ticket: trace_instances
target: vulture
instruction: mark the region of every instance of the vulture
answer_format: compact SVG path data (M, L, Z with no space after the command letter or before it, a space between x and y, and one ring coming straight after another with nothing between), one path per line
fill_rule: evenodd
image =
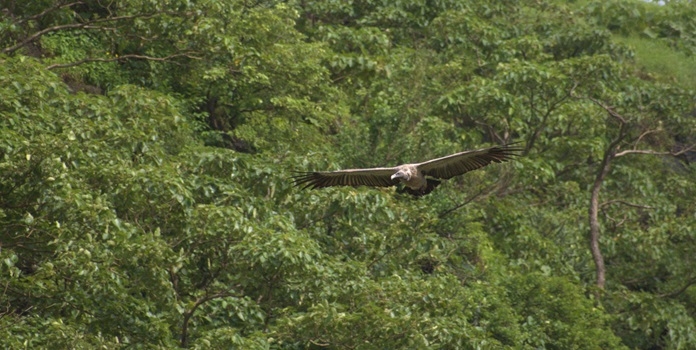
M430 193L440 184L440 180L445 180L486 166L493 162L500 163L508 160L517 155L522 148L506 145L461 152L419 163L405 164L394 167L385 167L328 171L303 172L293 177L295 186L300 186L304 189L309 188L314 189L335 186L367 186L382 187L395 186L402 182L403 186L403 191L415 196L420 196Z

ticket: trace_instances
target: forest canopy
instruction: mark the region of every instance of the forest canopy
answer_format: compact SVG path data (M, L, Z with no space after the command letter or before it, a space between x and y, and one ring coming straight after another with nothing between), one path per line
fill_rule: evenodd
M383 349L387 348L498 349L696 349L696 6L692 0L648 1L359 0L351 1L141 0L0 0L0 342L7 348L106 348ZM432 194L416 199L389 188L345 187L306 191L291 185L295 172L395 165L426 160L458 152L515 142L523 148L520 157L445 181Z

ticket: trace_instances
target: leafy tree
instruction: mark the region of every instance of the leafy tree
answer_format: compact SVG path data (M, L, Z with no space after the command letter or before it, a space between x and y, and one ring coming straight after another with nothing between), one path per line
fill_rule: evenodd
M10 348L461 348L692 348L696 342L693 260L695 123L692 85L671 70L652 71L642 50L625 45L636 39L668 49L683 71L694 51L690 1L671 1L663 7L641 2L463 1L248 2L244 1L55 1L0 1L0 207L0 340ZM523 155L509 164L496 165L447 181L431 195L415 200L389 189L338 188L305 192L291 185L293 171L393 164L440 156L480 145L521 141Z

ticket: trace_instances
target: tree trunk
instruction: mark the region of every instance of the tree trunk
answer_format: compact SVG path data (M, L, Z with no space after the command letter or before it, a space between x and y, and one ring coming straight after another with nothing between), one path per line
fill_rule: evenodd
M610 163L614 156L614 147L610 147L606 152L603 160L599 169L592 188L589 211L590 237L590 248L596 268L596 283L600 290L604 288L606 279L605 275L606 271L603 257L601 252L599 243L600 231L600 227L598 218L599 204L599 196L601 187L604 179L608 172L610 167Z

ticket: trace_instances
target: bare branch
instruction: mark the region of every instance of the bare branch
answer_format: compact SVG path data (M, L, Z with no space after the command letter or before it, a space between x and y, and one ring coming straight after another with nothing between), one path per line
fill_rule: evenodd
M388 254L392 252L394 250L400 250L409 240L402 238L401 242L395 247L393 249L389 250L390 249L385 249L383 253L377 257L372 260L366 267L367 267L367 269L373 268L371 267L378 262Z
M651 129L653 130L648 130L642 133L636 140L634 144L634 149L637 148L638 143L642 140L642 138L650 134L655 133L661 132L664 130L660 129Z
M599 198L601 187L605 178L609 171L611 162L615 157L619 144L625 139L627 132L627 123L625 118L606 105L595 99L589 98L595 103L604 109L620 122L618 135L614 138L605 151L603 159L592 186L590 204L588 211L590 230L590 248L596 268L596 284L600 289L604 289L606 278L606 270L599 243L600 231L600 226L598 217L599 207Z
M480 190L479 192L468 198L462 203L439 214L438 218L442 218L447 215L463 207L473 201L485 192L490 193L493 191L493 190L494 185L489 188L485 188Z
M663 152L651 150L641 150L635 149L627 150L620 152L616 153L615 157L624 156L630 154L638 154L661 155L665 155L678 156L685 153L690 151L696 149L696 144L684 148L676 152Z
M614 227L617 228L624 224L625 223L627 219L627 215L624 215L622 219L620 221L614 218L607 213L605 212L607 211L602 210L602 212L606 218L610 220L614 223Z
M50 70L58 68L67 68L90 62L108 62L119 61L127 59L138 59L152 61L168 61L174 58L179 57L184 57L192 59L201 59L200 57L194 56L190 53L182 53L174 54L164 57L156 57L141 55L133 54L129 54L111 58L87 58L77 61L69 63L61 64L55 64L47 66L47 69Z
M530 151L533 147L536 141L545 127L551 114L563 103L569 98L575 96L575 90L579 84L575 81L572 87L568 91L568 92L555 101L547 101L546 106L546 113L543 114L542 120L535 129L534 134L533 132L528 140L527 140L525 148L522 154L524 156L528 155ZM534 99L534 91L531 91L530 96L530 111L534 112L538 110L535 106ZM528 123L529 126L532 123Z
M636 204L621 200L611 200L600 204L600 208L608 205L617 204L622 204L627 206L645 209L654 209L654 207L643 205Z
M196 300L190 310L186 311L183 316L184 316L182 327L181 342L181 346L185 348L188 346L188 323L198 307L203 304L211 300L227 297L241 297L241 295L231 293L227 291L220 292L213 294L208 294L206 290L206 294Z
M662 152L650 150L644 150L630 149L632 150L627 150L616 153L615 157L619 157L624 156L630 154L641 154L660 155L669 155L672 153L668 152Z
M619 121L622 125L628 122L626 118L615 111L613 107L605 104L598 100L592 97L586 96L584 97L575 95L573 88L570 93L571 96L580 99L587 99L591 101L609 113L613 117Z
M315 340L311 339L313 340L309 340L310 342L311 343L317 346L322 347L327 347L331 345L330 342L321 340L320 339L315 341Z
M675 297L684 292L691 286L696 284L696 278L693 278L687 282L684 286L679 289L669 293L666 293L658 295L658 296L662 298L666 298Z
M696 144L693 144L689 146L684 148L677 152L671 152L671 155L676 156L689 152L696 149Z
M591 97L586 98L590 100L602 108L606 111L613 117L620 121L623 125L627 123L627 119L615 111L614 111L613 107L606 105L600 101Z
M149 19L167 12L158 12L156 13L140 14L134 15L110 17L108 18L99 18L94 20L81 23L76 23L60 25L45 28L34 33L15 45L2 49L1 53L11 53L28 44L36 40L43 35L53 32L70 29L103 29L105 28L94 24L98 24L125 20L138 19Z
M14 22L15 26L32 20L36 20L46 15L51 12L64 8L84 4L83 0L70 3L58 4L52 7L50 7L43 11L35 15L24 18L21 19L16 22Z

